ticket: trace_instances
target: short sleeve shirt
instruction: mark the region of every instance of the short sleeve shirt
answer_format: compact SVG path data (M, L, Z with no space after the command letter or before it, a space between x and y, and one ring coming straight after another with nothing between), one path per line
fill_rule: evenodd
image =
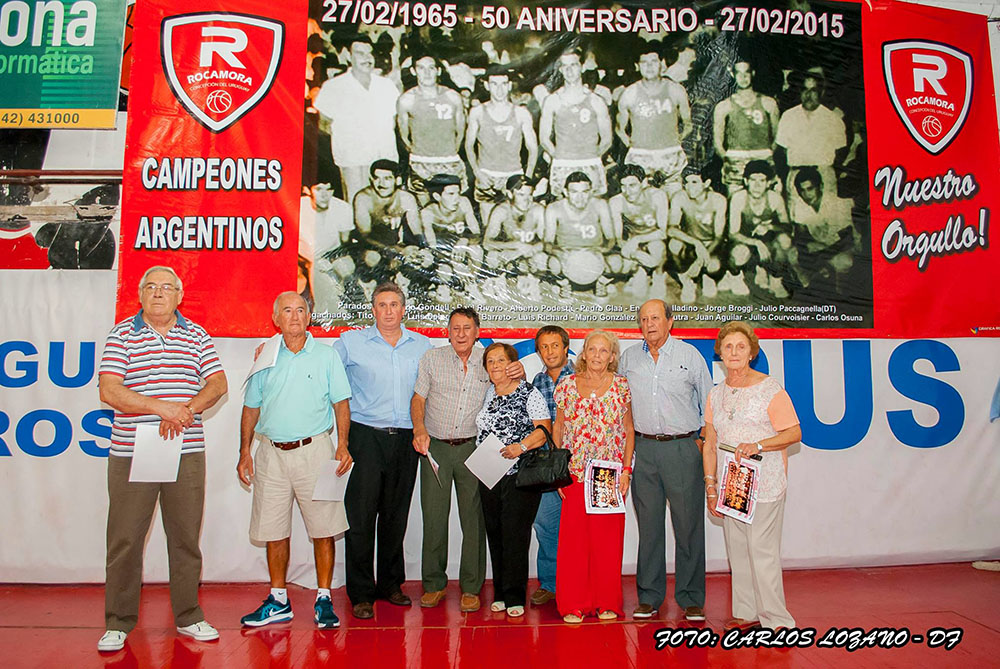
M629 409L632 398L627 380L624 376L616 375L607 391L599 397L581 397L576 384L576 375L572 374L560 383L555 390L554 397L558 409L564 413L563 446L571 451L570 470L578 480L582 480L588 461L593 460L623 461L626 442L624 419Z
M450 440L471 437L476 434L476 416L482 407L487 391L492 385L482 363L484 350L479 346L473 349L465 365L450 345L428 350L420 360L414 392L426 399L424 423L428 432L433 438Z
M244 402L246 407L262 409L255 430L273 441L284 442L294 441L327 432L336 425L332 405L351 397L351 389L339 354L330 346L320 343L307 333L306 345L300 351L292 354L282 339L275 365L258 372L251 377L247 385Z
M515 390L506 395L497 395L494 386L490 385L480 412L476 418L476 424L478 428L477 446L490 434L494 434L505 446L526 439L535 429L534 421L550 420L550 413L546 402L541 393L530 384L522 380ZM506 475L514 475L518 470L519 458Z
M734 446L743 443L754 443L772 436L799 423L794 407L788 394L773 377L768 376L760 382L749 387L733 388L723 383L712 388L706 408L705 420L715 428L719 442ZM758 501L771 502L779 500L787 486L787 449L779 451L769 451L761 454L761 474ZM718 475L721 482L721 457Z
M108 335L98 373L121 377L126 388L143 395L163 400L184 403L193 398L202 388L204 379L224 371L212 339L202 327L186 319L178 311L176 324L163 336L146 323L141 310L136 316L118 323ZM142 424L159 425L161 419L158 415L125 413L116 410L113 419L110 455L131 457L134 447L136 426ZM205 449L202 414L195 414L193 424L183 431L182 453L199 452Z

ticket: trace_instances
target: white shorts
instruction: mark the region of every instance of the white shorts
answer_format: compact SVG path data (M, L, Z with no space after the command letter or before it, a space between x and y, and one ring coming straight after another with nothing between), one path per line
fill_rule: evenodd
M325 433L313 437L311 443L289 451L278 449L263 435L254 457L253 499L250 526L250 540L257 542L277 541L290 537L293 499L297 502L307 531L311 538L333 537L346 532L349 527L343 502L313 501L312 497L322 461L333 459L335 451L330 434Z

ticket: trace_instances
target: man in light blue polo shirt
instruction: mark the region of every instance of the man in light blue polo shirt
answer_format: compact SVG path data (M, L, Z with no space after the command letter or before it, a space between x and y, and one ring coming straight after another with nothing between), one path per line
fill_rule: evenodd
M293 615L286 588L293 498L297 502L308 533L313 541L318 586L314 620L321 630L340 626L330 597L334 560L334 537L347 531L348 525L343 502L313 501L312 496L323 461L339 459L338 476L347 472L353 462L346 443L350 421L349 399L352 394L340 356L333 348L315 341L307 329L310 318L308 306L300 295L291 291L280 294L274 302L273 320L283 336L275 364L252 375L247 385L241 423L241 449L237 472L242 483L253 486L253 502L249 537L256 542L265 542L271 591L260 607L240 620L243 625L253 627L291 620ZM251 449L255 431L262 440L252 460ZM334 427L337 435L336 449L329 434Z
M405 295L396 284L388 282L378 285L373 294L374 327L344 332L334 346L343 361L351 386L349 451L356 463L344 497L350 529L345 538L345 557L347 589L355 617L365 619L374 617L373 602L383 598L396 606L409 606L412 600L400 590L405 578L403 543L416 476L419 456L412 446L413 433L410 409L420 358L432 346L429 338L401 327L405 311ZM378 562L375 566L376 526L378 542Z

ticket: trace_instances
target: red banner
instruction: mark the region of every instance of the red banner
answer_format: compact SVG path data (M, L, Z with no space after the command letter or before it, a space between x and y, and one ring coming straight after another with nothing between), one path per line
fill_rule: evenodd
M1000 335L1000 303L995 286L999 258L997 249L989 249L991 213L997 210L1000 181L997 117L987 26L983 16L898 2L880 3L864 13L864 45L866 96L871 142L869 155L877 334L891 337Z
M137 3L134 16L133 60L124 171L117 317L122 318L138 309L138 281L150 265L171 265L184 280L184 312L218 336L247 336L265 331L275 294L295 287L301 162L301 61L306 39L306 1L276 4L255 0L225 3L184 0L156 0Z
M299 0L289 3L153 0L136 5L119 264L119 318L136 310L136 281L151 264L173 265L185 281L184 311L218 337L270 335L270 304L280 290L296 289L308 298L319 333L367 323L371 287L387 278L405 286L411 323L438 334L451 307L466 303L480 309L486 336L526 336L542 323L633 330L635 306L659 296L673 305L678 333L709 337L726 319L748 319L767 337L940 337L1000 335L1000 299L993 288L999 251L990 248L990 218L1000 192L1000 147L985 17L899 2L853 3L815 2L807 12L771 6L649 9L639 4L563 9L529 3L487 8L469 4ZM526 196L506 189L511 171L481 169L497 161L493 151L529 170ZM660 71L641 70L651 45L658 45ZM368 171L376 158L391 159L397 168ZM417 102L430 98L435 116L423 116ZM510 104L513 135L499 130ZM354 54L359 30L369 46ZM348 154L367 156L359 168Z

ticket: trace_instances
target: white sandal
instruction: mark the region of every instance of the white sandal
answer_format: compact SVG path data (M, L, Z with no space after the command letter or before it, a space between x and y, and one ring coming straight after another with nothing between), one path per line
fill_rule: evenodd
M507 615L514 618L520 617L524 615L525 610L523 606L513 606L507 609Z
M489 609L493 612L501 612L505 611L506 607L505 603L502 601L493 601Z

